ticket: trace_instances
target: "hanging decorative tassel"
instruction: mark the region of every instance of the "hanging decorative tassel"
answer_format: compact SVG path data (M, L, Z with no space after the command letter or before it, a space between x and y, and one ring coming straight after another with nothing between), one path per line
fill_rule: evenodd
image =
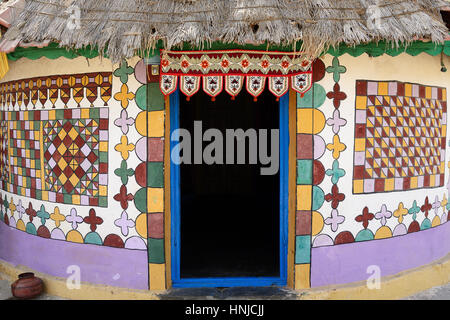
M275 95L278 101L288 92L290 87L303 96L312 87L313 79L313 67L312 62L303 58L303 53L291 52L272 52L252 50L250 54L248 50L234 50L198 51L182 51L176 52L161 50L160 88L162 93L167 96L174 92L179 82L180 91L187 96L191 96L197 93L200 87L203 87L203 91L212 97L216 97L223 89L232 96L230 100L234 100L244 87L253 97L257 97L263 92L268 81L269 91Z

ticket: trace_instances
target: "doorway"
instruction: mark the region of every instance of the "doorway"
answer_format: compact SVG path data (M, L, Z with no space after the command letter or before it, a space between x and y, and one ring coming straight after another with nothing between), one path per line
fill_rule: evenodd
M255 102L250 94L242 92L231 102L229 95L223 92L213 100L201 90L187 101L178 91L171 95L170 103L171 111L171 133L178 128L186 129L191 135L191 164L182 163L178 165L171 162L171 176L172 278L174 287L214 287L286 285L287 244L287 152L289 143L288 132L288 96L282 97L279 101L266 89ZM246 155L245 164L236 164L237 144L233 142L235 158L234 164L226 163L227 129L264 129L268 130L269 156L272 144L270 130L279 130L279 170L270 175L261 175L261 167L268 167L258 160L256 164L250 163L248 139L245 146ZM223 164L194 164L195 121L201 124L202 133L211 128L218 129L223 135ZM211 142L203 142L202 151ZM172 151L176 142L171 141Z

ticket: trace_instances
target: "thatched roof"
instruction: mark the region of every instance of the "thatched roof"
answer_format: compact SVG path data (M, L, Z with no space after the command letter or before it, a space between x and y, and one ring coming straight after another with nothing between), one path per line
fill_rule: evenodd
M407 44L416 38L425 38L437 42L443 42L448 33L439 13L439 9L450 4L443 0L243 0L26 0L26 4L21 14L13 22L5 37L10 40L33 41L51 40L71 48L81 48L88 45L97 46L99 50L106 49L108 56L114 61L133 56L140 49L153 48L158 41L163 41L166 48L172 48L185 42L201 47L214 41L231 42L239 44L267 44L287 45L302 41L303 45L302 50L311 57L317 57L326 48L343 42L352 45L381 40L388 40L395 44ZM74 29L70 14L76 17L77 12L74 7L80 9L80 29ZM373 19L377 14L381 17L376 25Z

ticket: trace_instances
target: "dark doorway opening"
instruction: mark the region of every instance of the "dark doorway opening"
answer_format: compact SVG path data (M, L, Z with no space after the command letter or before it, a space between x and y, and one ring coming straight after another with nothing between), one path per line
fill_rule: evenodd
M246 142L246 164L180 164L180 278L280 277L280 174L268 175L261 175L260 168L264 166L258 160L258 164L248 164L248 142ZM187 129L194 138L194 121L202 121L203 132L210 128L217 128L223 133L225 149L225 129L279 129L279 104L268 90L261 94L256 102L244 89L233 102L225 91L213 100L201 90L188 101L181 96L179 111L179 127ZM210 142L203 142L203 150ZM234 154L237 153L235 143Z

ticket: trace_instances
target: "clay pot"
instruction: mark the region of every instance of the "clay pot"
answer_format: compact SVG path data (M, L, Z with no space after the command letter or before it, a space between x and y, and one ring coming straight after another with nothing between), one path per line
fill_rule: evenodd
M19 274L18 279L11 286L11 290L14 297L24 299L29 299L37 296L42 293L43 289L43 283L41 279L34 276L34 273L29 272L25 273Z

